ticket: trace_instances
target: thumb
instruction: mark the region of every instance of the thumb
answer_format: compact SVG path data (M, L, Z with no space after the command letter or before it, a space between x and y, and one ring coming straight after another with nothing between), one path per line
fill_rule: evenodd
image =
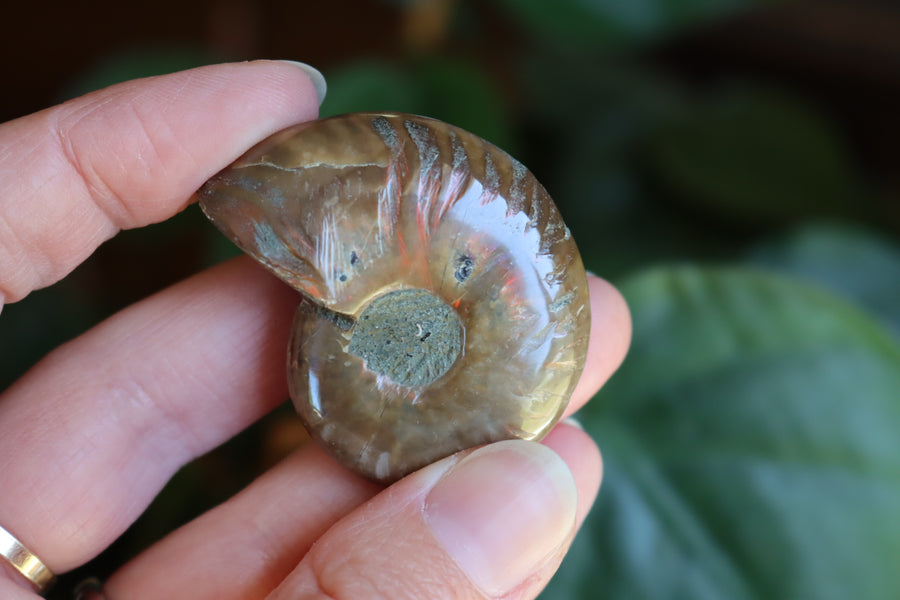
M551 437L573 464L573 469L551 448L534 442L510 441L489 445L465 455L447 458L401 480L337 523L323 536L269 598L273 600L305 598L533 598L541 591L557 568L595 494L599 479L599 453L590 438L576 427L562 425Z

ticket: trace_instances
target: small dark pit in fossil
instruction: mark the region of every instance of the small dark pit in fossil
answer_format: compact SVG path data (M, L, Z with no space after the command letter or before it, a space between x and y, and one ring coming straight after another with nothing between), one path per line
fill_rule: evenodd
M474 260L469 256L464 255L459 258L455 274L456 279L461 283L466 281L471 274L474 267Z

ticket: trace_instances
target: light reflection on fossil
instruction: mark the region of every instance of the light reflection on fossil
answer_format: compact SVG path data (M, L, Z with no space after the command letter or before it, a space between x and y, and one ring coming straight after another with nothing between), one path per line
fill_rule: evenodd
M354 114L299 125L269 137L204 185L199 194L204 213L235 243L304 295L295 317L288 354L289 387L294 404L312 436L343 464L370 479L387 483L457 450L512 437L540 440L559 419L584 365L590 321L586 278L577 248L550 197L529 171L503 151L469 133L439 121L403 114ZM362 319L376 323L365 343L353 340ZM387 294L393 294L377 316L374 309Z

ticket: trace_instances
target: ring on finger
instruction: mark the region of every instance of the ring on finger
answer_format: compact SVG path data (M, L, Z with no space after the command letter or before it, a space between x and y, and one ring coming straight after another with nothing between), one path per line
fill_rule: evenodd
M0 526L0 555L5 559L30 582L34 589L41 595L52 586L56 578L50 569L31 551L7 530Z

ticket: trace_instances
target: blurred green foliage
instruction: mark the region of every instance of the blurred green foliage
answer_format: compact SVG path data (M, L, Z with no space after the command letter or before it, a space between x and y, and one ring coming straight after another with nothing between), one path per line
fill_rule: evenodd
M626 279L621 286L635 315L632 356L583 414L582 421L604 450L605 480L598 504L573 553L582 558L566 563L544 596L548 598L661 598L722 599L804 598L829 599L896 597L900 584L896 563L900 550L900 489L897 432L900 427L900 348L884 328L857 308L816 287L750 268L681 266L647 269Z
M535 34L554 44L581 47L587 50L601 51L624 46L656 41L685 27L694 26L738 9L765 3L759 0L632 0L627 2L612 0L502 0L503 5Z
M719 217L740 223L763 224L818 216L847 216L865 211L864 188L857 178L848 152L831 124L810 104L783 92L754 86L724 91L689 106L653 135L651 149L653 165L668 187L685 202Z
M834 116L814 98L771 81L743 80L695 86L640 59L640 53L678 34L702 28L738 10L754 10L770 2L746 0L494 0L491 9L515 25L516 50L498 71L497 57L478 52L479 12L463 1L451 11L441 39L400 56L379 59L364 55L325 71L330 86L322 115L361 110L405 111L437 117L478 133L523 159L556 198L582 250L588 268L619 283L633 311L634 343L627 362L580 416L603 450L606 470L599 501L544 598L675 599L892 599L900 597L900 251L893 230L898 202L879 203L881 182L863 168ZM0 366L7 382L50 347L146 292L138 286L98 308L84 292L97 282L97 268L86 265L64 283L4 309L0 338L17 343L23 351ZM244 435L218 455L181 473L137 528L134 547L148 542L163 527L179 522L250 478L253 470L235 458L261 442L258 430ZM123 235L108 256L124 248L153 246L157 262L180 265L168 278L182 276L232 251L193 211L167 223ZM111 62L82 82L86 87L177 68L200 58L191 52L161 63L144 55ZM167 255L161 250L200 235L199 249ZM223 459L238 476L228 483L209 479ZM384 2L400 11L419 10L426 2ZM26 321L43 324L44 333L16 329ZM183 497L203 497L187 511Z
M329 92L320 112L322 117L361 111L383 111L404 112L428 116L441 115L441 119L471 131L507 150L514 144L510 120L503 102L486 72L469 61L435 58L427 58L405 67L384 62L364 61L355 62L328 73Z

